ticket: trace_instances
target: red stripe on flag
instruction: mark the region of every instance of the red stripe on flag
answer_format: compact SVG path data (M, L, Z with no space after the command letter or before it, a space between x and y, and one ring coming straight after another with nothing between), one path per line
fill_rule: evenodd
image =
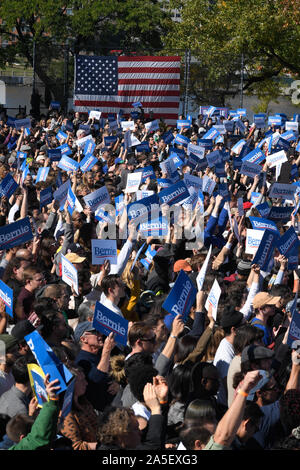
M134 67L120 67L118 68L118 72L119 74L124 73L133 73L131 74L140 73L150 73L148 74L164 73L168 74L173 73L180 73L180 68L156 67L138 67L132 66Z
M147 79L143 78L145 79L119 79L118 82L120 84L147 84L151 85L174 84L180 85L180 79Z
M120 101L121 102L113 101L103 101L81 100L75 100L74 104L77 106L100 107L116 107L120 106L122 108L126 107L131 108L132 108L132 103L128 102L124 102ZM163 101L159 102L144 102L143 106L149 108L178 108L178 106L179 102L166 102Z
M179 56L136 56L138 57L132 56L119 56L118 58L118 62L130 62L128 61L135 62L135 61L146 62L150 61L153 62L174 62L179 61L180 63L181 57Z
M180 96L180 90L160 90L162 91L156 90L120 90L118 93L119 96L138 96L136 95L143 96L162 96L160 97L167 96Z

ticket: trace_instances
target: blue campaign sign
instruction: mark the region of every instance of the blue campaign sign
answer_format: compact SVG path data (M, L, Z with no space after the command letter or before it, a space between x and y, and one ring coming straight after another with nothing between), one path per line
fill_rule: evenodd
M217 150L207 154L206 157L208 164L209 167L212 167L219 163L222 163L223 160L221 152L218 150Z
M188 120L177 120L177 129L180 129L184 127L186 128L190 128L191 126L191 122Z
M161 204L167 204L171 206L182 201L190 196L190 194L187 187L184 182L181 180L174 184L170 187L165 189L158 193L159 201L160 199Z
M218 188L218 193L223 197L225 201L228 201L230 199L229 194L228 187L227 183L219 183Z
M83 173L87 171L90 171L95 164L98 163L98 159L92 155L87 154L85 157L80 163L80 168Z
M38 169L38 172L36 177L35 184L39 183L37 182L42 182L46 181L50 168L51 167L42 167Z
M111 265L117 265L117 247L116 240L110 240L92 239L92 265L101 265L107 260L109 260Z
M152 221L142 222L139 226L139 231L143 237L147 237L151 236L156 237L163 237L167 235L168 231L168 222L166 218L162 216L161 217L151 220Z
M184 165L184 163L178 155L177 153L171 152L171 154L168 160L173 160L175 167L175 169L179 168Z
M1 280L0 281L0 297L4 303L5 305L5 312L13 318L13 290L8 286Z
M67 207L68 211L72 217L72 215L75 207L76 200L76 197L71 187L69 187L67 195Z
M243 163L242 158L238 157L233 157L233 169L236 170L234 169L239 169L241 168Z
M197 145L201 147L203 147L207 149L212 149L213 147L213 140L211 139L203 138L203 137L197 140Z
M105 185L97 190L83 197L85 203L93 212L101 205L108 204L111 202L109 193Z
M116 215L117 216L122 214L124 210L124 194L120 194L119 196L115 197L115 199Z
M67 156L72 154L72 150L70 148L67 143L64 144L58 147L54 150L60 150L61 155L67 155Z
M146 181L147 178L154 179L156 179L155 173L153 168L152 166L148 166L141 169L135 170L135 172L141 172L142 170L142 177L141 181L142 183Z
M105 206L100 206L95 212L94 217L95 215L95 219L99 220L101 222L106 222L109 224L115 224L116 222L116 214L112 212L109 212L105 210Z
M47 149L48 158L53 162L54 161L59 161L61 158L62 152L61 154L61 149L57 148L53 149Z
M129 220L133 220L138 218L141 219L147 218L147 220L150 213L153 217L158 216L159 210L159 200L157 194L152 194L154 195L149 196L138 201L132 203L127 206L127 212Z
M273 220L276 222L287 222L291 219L290 218L292 211L293 213L294 207L280 207L274 206L276 207L271 207L270 211L268 215L268 219Z
M289 141L281 137L279 137L279 138L276 145L276 150L285 150L285 151L289 150L290 146L290 145Z
M19 186L9 172L2 181L0 185L0 194L1 196L5 196L9 199L10 197L16 190Z
M270 125L281 126L282 124L282 117L280 116L269 116L268 121L268 125Z
M267 219L260 217L251 217L250 215L249 219L252 225L252 228L258 230L265 230L267 229L275 232L279 234L279 231L275 223Z
M244 123L239 119L235 121L235 127L239 129L242 134L244 134L244 133L246 129L246 127Z
M175 144L181 145L185 147L187 147L190 142L190 139L187 137L183 135L179 134L177 134L174 141Z
M30 118L26 118L24 119L16 119L14 122L14 124L17 130L21 129L22 127L25 128L31 128L31 120Z
M277 242L279 238L279 234L278 234L273 231L266 229L259 245L253 260L251 264L255 264L259 265L262 271L267 271L273 252L276 247Z
M235 122L230 120L225 120L224 119L223 124L225 128L226 132L230 133L234 131L235 126Z
M157 179L157 184L162 188L167 188L171 186L172 186L173 182L169 179L163 178L159 179Z
M262 170L261 166L255 163L252 163L247 161L243 161L240 171L242 175L243 174L252 178L256 177L255 176L260 174Z
M287 131L282 134L281 133L281 138L289 142L294 141L298 140L297 139L297 138L295 134L292 130L289 130Z
M262 162L266 157L261 150L262 149L256 148L242 158L243 161L247 161L251 163L255 163L258 164Z
M220 134L220 132L216 129L213 127L207 131L202 137L202 139L209 139L213 140L217 138Z
M40 191L40 208L41 208L51 203L53 199L52 190L51 186L47 188L44 188L46 189Z
M17 154L17 158L20 159L26 159L28 156L27 152L18 151Z
M173 132L170 129L169 131L163 134L162 137L162 138L166 144L169 144L173 142L174 138Z
M73 403L74 389L76 380L75 376L68 385L66 390L65 392L64 399L62 407L60 416L62 419L64 418L71 412Z
M293 226L291 226L280 238L277 243L277 247L280 253L286 257L289 257L289 253L298 249L299 243L298 235L297 234Z
M69 171L73 171L71 172L77 171L79 167L79 163L74 160L75 159L70 158L65 155L63 155L60 160L57 166L63 170L68 172Z
M93 327L102 333L107 336L112 332L115 336L115 341L119 344L126 346L127 344L128 324L128 320L127 320L109 309L99 302L97 300L95 307L93 322Z
M74 125L72 121L68 120L65 125L65 127L66 131L71 132L73 132L74 128Z
M270 207L267 202L264 202L264 203L257 205L256 208L261 216L261 217L266 218L268 218L268 215L270 211Z
M66 390L68 382L70 381L73 376L64 364L60 361L51 348L37 331L35 331L24 337L32 352L45 375L50 374L50 382L58 378L60 389L55 393L59 394Z
M44 384L44 377L45 375L42 370L38 365L34 364L28 364L27 366L30 379L31 386L34 392L34 394L37 399L38 403L38 407L42 408L44 404L48 401L48 397L45 385Z
M221 163L219 163L215 165L215 172L216 176L220 178L222 177L226 177L226 175L225 166L223 162Z
M258 192L254 192L254 190L251 194L250 202L253 204L255 204L258 199L261 195L262 194Z
M96 146L93 140L87 140L87 141L84 147L84 152L82 152L86 155L92 155Z
M105 137L104 138L104 142L107 147L111 145L111 144L115 144L118 138L117 136L107 136Z
M182 315L184 323L186 321L196 297L197 291L192 282L184 271L181 270L168 296L162 306L163 309L175 316Z
M287 340L287 344L291 347L292 347L294 341L299 341L300 339L300 315L299 311L297 307L298 293L296 293L291 308L291 319L288 336Z
M56 135L57 140L66 140L68 137L68 135L62 131L60 129L59 131Z
M145 141L135 146L136 152L139 153L146 152L146 153L151 151L151 149L148 141Z
M140 102L136 102L131 104L133 105L131 106L136 107L142 107L143 106Z
M22 244L29 240L33 239L33 236L29 217L25 217L25 218L18 221L2 227L0 229L0 250L5 250Z
M52 101L50 104L50 107L53 109L60 109L61 105L60 102L56 101Z

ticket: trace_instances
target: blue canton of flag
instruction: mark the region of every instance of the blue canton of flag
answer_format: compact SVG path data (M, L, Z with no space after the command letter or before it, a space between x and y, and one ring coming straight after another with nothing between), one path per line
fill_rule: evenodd
M76 58L76 71L77 77L75 91L76 94L109 95L117 94L118 90L118 64L116 56L98 57L96 59L81 55L77 55Z

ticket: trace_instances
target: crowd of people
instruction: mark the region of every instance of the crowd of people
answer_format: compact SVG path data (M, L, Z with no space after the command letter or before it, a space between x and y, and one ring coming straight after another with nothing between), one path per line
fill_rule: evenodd
M0 302L0 340L5 349L0 364L0 449L21 450L53 449L80 450L246 450L300 449L300 357L297 344L290 341L290 329L299 291L299 176L300 158L299 135L296 130L287 137L285 122L298 119L281 115L282 123L258 126L243 115L200 114L197 118L179 116L178 126L167 126L163 120L146 118L141 105L132 116L91 117L87 114L53 109L38 119L31 117L30 127L17 128L4 110L0 118L0 184L9 173L18 185L8 197L1 186L0 230L29 216L33 237L24 243L1 249L0 258L0 280L13 291L13 307L10 315L2 296ZM28 364L39 364L25 337L37 331L56 357L71 372L74 382L71 409L65 417L62 412L64 395L57 380L46 374L44 384L48 400L40 407L30 379ZM161 213L167 220L166 232L144 233L126 211L131 204L176 185L179 180L185 182L192 199L177 203L175 215L170 214L171 204L161 204ZM253 228L251 217L274 225L280 238L292 227L297 235L297 252L283 254L274 246L267 270L254 261L255 253L247 248L247 235ZM171 314L163 306L182 271L198 291L187 316ZM114 334L105 335L93 322L96 302L128 321L127 345L119 345ZM93 264L92 240L106 239L112 225L116 229L117 263ZM110 199L109 209L99 218L84 197L103 187L107 188ZM241 173L242 159L256 149L261 150L260 170L254 177ZM77 269L78 289L62 280L62 255ZM293 200L269 196L270 188L275 183L296 186ZM128 191L128 175L144 168L152 170L141 182L137 191ZM75 172L60 168L54 149L64 152L79 165ZM55 193L68 181L77 201L73 208L67 198L55 199ZM85 142L93 142L93 164L86 172L79 164L85 159ZM221 290L216 309L207 300L216 280ZM268 156L284 151L285 159L278 165L271 165ZM41 204L41 192L51 186L52 198L48 204ZM284 216L268 216L272 208L292 209ZM39 169L47 168L46 178L37 180ZM206 263L203 282L199 283L199 274ZM133 123L131 127L122 126L122 120ZM19 114L16 121L29 117ZM153 256L147 258L149 248Z

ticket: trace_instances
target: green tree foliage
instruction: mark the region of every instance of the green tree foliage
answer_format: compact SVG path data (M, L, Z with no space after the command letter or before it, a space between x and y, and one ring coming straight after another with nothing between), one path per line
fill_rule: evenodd
M299 52L300 48L300 37L299 18L300 0L171 0L170 7L178 9L181 13L182 22L173 24L171 31L165 37L166 50L174 48L190 49L192 54L199 61L200 73L206 74L194 83L194 94L204 101L219 90L218 100L217 104L222 104L232 88L238 89L240 65L242 54L244 59L244 90L251 93L261 90L264 94L270 79L288 74L296 78L300 72Z
M0 17L2 21L0 32L2 38L13 42L9 46L1 49L0 56L0 66L11 63L18 57L25 58L29 65L33 66L33 41L35 45L35 68L37 75L56 99L61 99L63 80L63 64L66 47L73 54L83 53L108 54L110 50L116 49L128 52L150 53L154 50L158 51L162 48L161 33L165 31L169 16L162 9L163 4L157 0L38 0L0 0Z

